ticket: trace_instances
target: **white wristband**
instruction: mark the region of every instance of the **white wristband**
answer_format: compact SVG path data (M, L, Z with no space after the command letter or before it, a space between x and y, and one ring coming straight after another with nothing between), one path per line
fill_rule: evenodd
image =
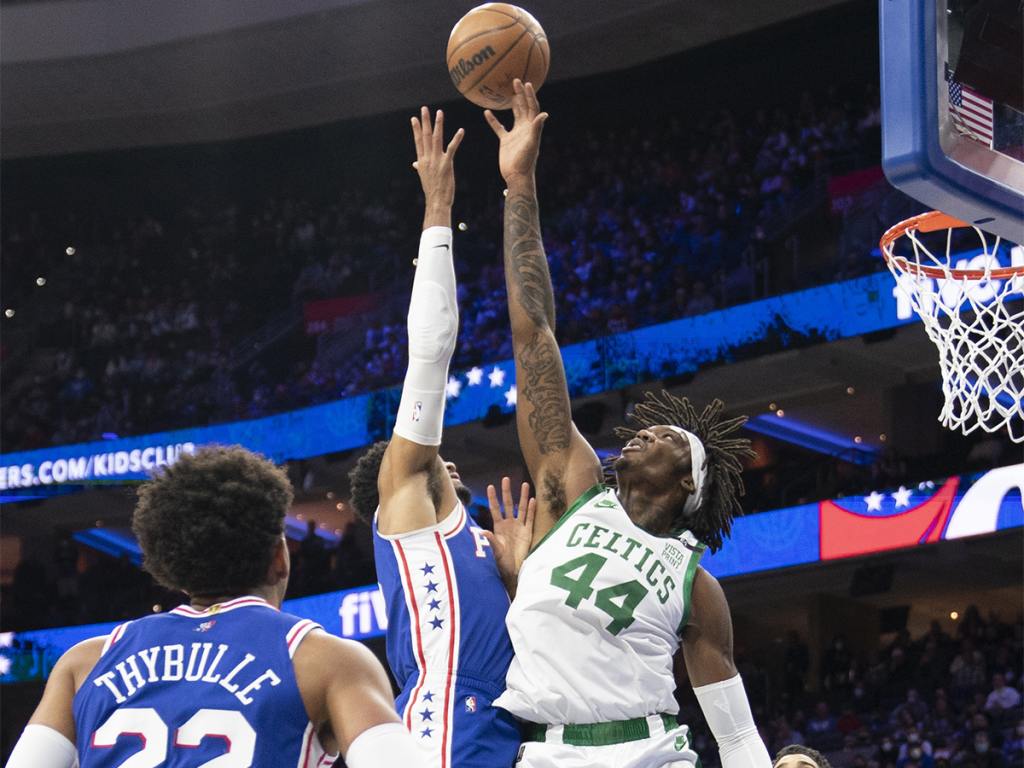
M717 742L723 768L771 768L771 759L755 725L741 677L737 675L727 680L693 688L706 720Z
M78 764L76 748L63 734L48 726L37 724L29 724L25 728L15 747L5 768L76 768Z
M381 768L385 766L393 766L403 768L427 768L427 764L418 747L409 732L399 723L385 723L365 730L354 739L344 757L349 768Z

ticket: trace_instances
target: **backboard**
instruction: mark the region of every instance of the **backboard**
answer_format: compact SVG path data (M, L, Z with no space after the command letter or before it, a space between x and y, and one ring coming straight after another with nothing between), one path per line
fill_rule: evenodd
M1024 242L1024 29L1020 0L879 0L880 30L883 169L890 183L921 202L1015 243Z

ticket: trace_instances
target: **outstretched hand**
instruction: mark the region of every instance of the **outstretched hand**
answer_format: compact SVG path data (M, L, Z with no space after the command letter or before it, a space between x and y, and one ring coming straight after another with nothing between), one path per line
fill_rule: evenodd
M455 186L453 160L464 136L464 129L458 129L446 147L443 146L444 123L444 114L440 109L436 113L436 117L432 125L430 111L425 105L421 110L420 116L411 118L412 131L416 152L416 160L412 165L419 176L428 207L432 205L449 207L453 204Z
M532 178L539 152L541 133L549 114L540 111L539 105L533 85L529 83L524 84L518 78L513 81L514 93L512 103L514 122L511 130L507 130L490 110L485 110L484 115L486 120L499 139L499 169L507 185L520 178Z
M536 507L536 498L531 498L529 483L523 482L518 507L513 507L510 478L504 476L501 481L502 501L500 505L494 485L488 485L487 495L493 523L494 531L483 531L483 534L491 544L500 574L510 594L514 596L519 571L531 548Z

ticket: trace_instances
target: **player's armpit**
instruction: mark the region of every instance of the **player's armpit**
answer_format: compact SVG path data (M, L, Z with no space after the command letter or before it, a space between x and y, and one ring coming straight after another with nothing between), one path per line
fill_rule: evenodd
M378 485L380 509L377 522L379 533L386 535L396 535L421 529L436 524L440 515L448 514L456 506L457 498L453 484L435 447L422 446L395 435L391 439L382 460L378 478Z
M600 460L572 422L571 407L560 350L550 328L537 329L525 342L515 344L516 372L519 388L517 406L517 426L524 457L531 475L534 479L538 501L538 532L541 536L567 509L574 499L602 479Z
M344 640L320 631L314 631L305 638L296 653L293 661L299 690L311 721L320 728L321 741L328 750L338 750L345 756L353 741L363 732L378 725L400 722L395 710L390 683L382 665L368 648L357 642Z

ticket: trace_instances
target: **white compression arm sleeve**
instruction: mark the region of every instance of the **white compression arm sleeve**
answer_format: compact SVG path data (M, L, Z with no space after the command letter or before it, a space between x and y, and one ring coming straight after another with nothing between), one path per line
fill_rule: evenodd
M349 768L380 768L384 766L394 766L404 768L427 768L427 763L409 732L399 723L386 723L365 730L353 741L344 757Z
M727 680L693 688L709 727L717 742L723 768L770 768L771 762L768 752L756 728L741 677L737 675Z
M25 728L12 753L6 768L77 768L78 764L76 748L65 736L54 729L44 725L29 724Z
M430 227L422 232L408 316L409 361L394 431L403 438L422 445L440 445L443 425L448 368L455 346L458 329L458 311L456 299L456 283L452 252L452 230L447 227Z

